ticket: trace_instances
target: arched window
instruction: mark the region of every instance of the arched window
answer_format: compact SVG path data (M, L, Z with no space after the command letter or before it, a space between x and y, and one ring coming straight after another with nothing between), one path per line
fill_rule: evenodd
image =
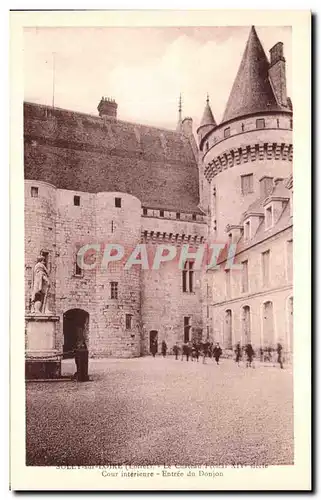
M246 305L242 309L242 333L243 343L246 344L250 342L251 342L251 316L250 307Z
M231 309L227 309L225 312L225 320L224 343L224 347L227 349L232 349L232 313Z

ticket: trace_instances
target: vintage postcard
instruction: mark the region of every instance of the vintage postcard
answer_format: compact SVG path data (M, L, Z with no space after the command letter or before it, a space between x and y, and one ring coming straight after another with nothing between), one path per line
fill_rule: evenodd
M300 11L157 11L11 12L11 396L11 489L16 490L309 490L311 486L311 391L310 270L309 266L311 167L310 136L310 12Z

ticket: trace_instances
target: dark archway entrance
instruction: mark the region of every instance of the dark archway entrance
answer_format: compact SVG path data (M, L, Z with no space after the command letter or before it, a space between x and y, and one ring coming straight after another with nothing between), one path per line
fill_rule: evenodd
M72 309L65 312L63 316L63 333L64 337L63 354L63 358L68 358L75 357L73 353L78 343L85 341L88 347L89 319L89 314L85 311L81 309Z
M151 330L149 336L149 349L151 353L152 351L152 347L154 346L156 347L155 351L158 352L158 332L155 330Z

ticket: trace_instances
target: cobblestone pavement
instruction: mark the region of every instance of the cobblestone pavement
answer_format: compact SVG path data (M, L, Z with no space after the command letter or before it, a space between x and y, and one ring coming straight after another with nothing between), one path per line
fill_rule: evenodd
M109 464L158 465L289 464L293 463L293 417L292 374L289 369L282 370L276 367L257 366L253 369L235 365L233 361L225 360L218 366L210 359L206 364L176 360L172 357L166 359L146 357L137 359L117 360L90 360L89 371L92 380L86 383L68 382L33 382L27 384L27 465L105 465ZM73 359L62 362L64 373L74 373Z

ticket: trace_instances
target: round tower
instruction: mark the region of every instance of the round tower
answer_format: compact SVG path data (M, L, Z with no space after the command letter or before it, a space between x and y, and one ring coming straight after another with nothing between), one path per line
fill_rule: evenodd
M254 27L252 27L236 78L230 94L222 121L219 125L202 123L198 130L199 144L203 174L207 182L209 195L208 201L211 218L210 234L213 239L224 242L227 237L226 226L239 224L243 213L257 199L267 197L275 179L288 177L292 171L292 107L290 99L286 95L285 62L283 55L283 46L280 42L270 50L271 60L268 60Z
M97 194L96 203L96 227L97 243L101 244L102 250L101 258L96 268L96 319L95 337L91 339L91 349L94 354L103 356L124 357L134 357L140 355L141 341L141 314L140 293L141 265L133 265L129 270L124 267L129 256L140 242L141 234L141 202L134 196L121 192L105 192ZM108 263L109 255L112 259L118 250L109 251L107 245L119 245L124 248L124 257L120 260L115 260Z
M56 282L55 278L56 270L56 190L55 186L41 181L25 180L25 310L30 313L31 303L32 282L33 270L38 258L41 254L45 259L45 264L49 272L51 284L47 299L47 305L49 310L55 313L55 306Z

